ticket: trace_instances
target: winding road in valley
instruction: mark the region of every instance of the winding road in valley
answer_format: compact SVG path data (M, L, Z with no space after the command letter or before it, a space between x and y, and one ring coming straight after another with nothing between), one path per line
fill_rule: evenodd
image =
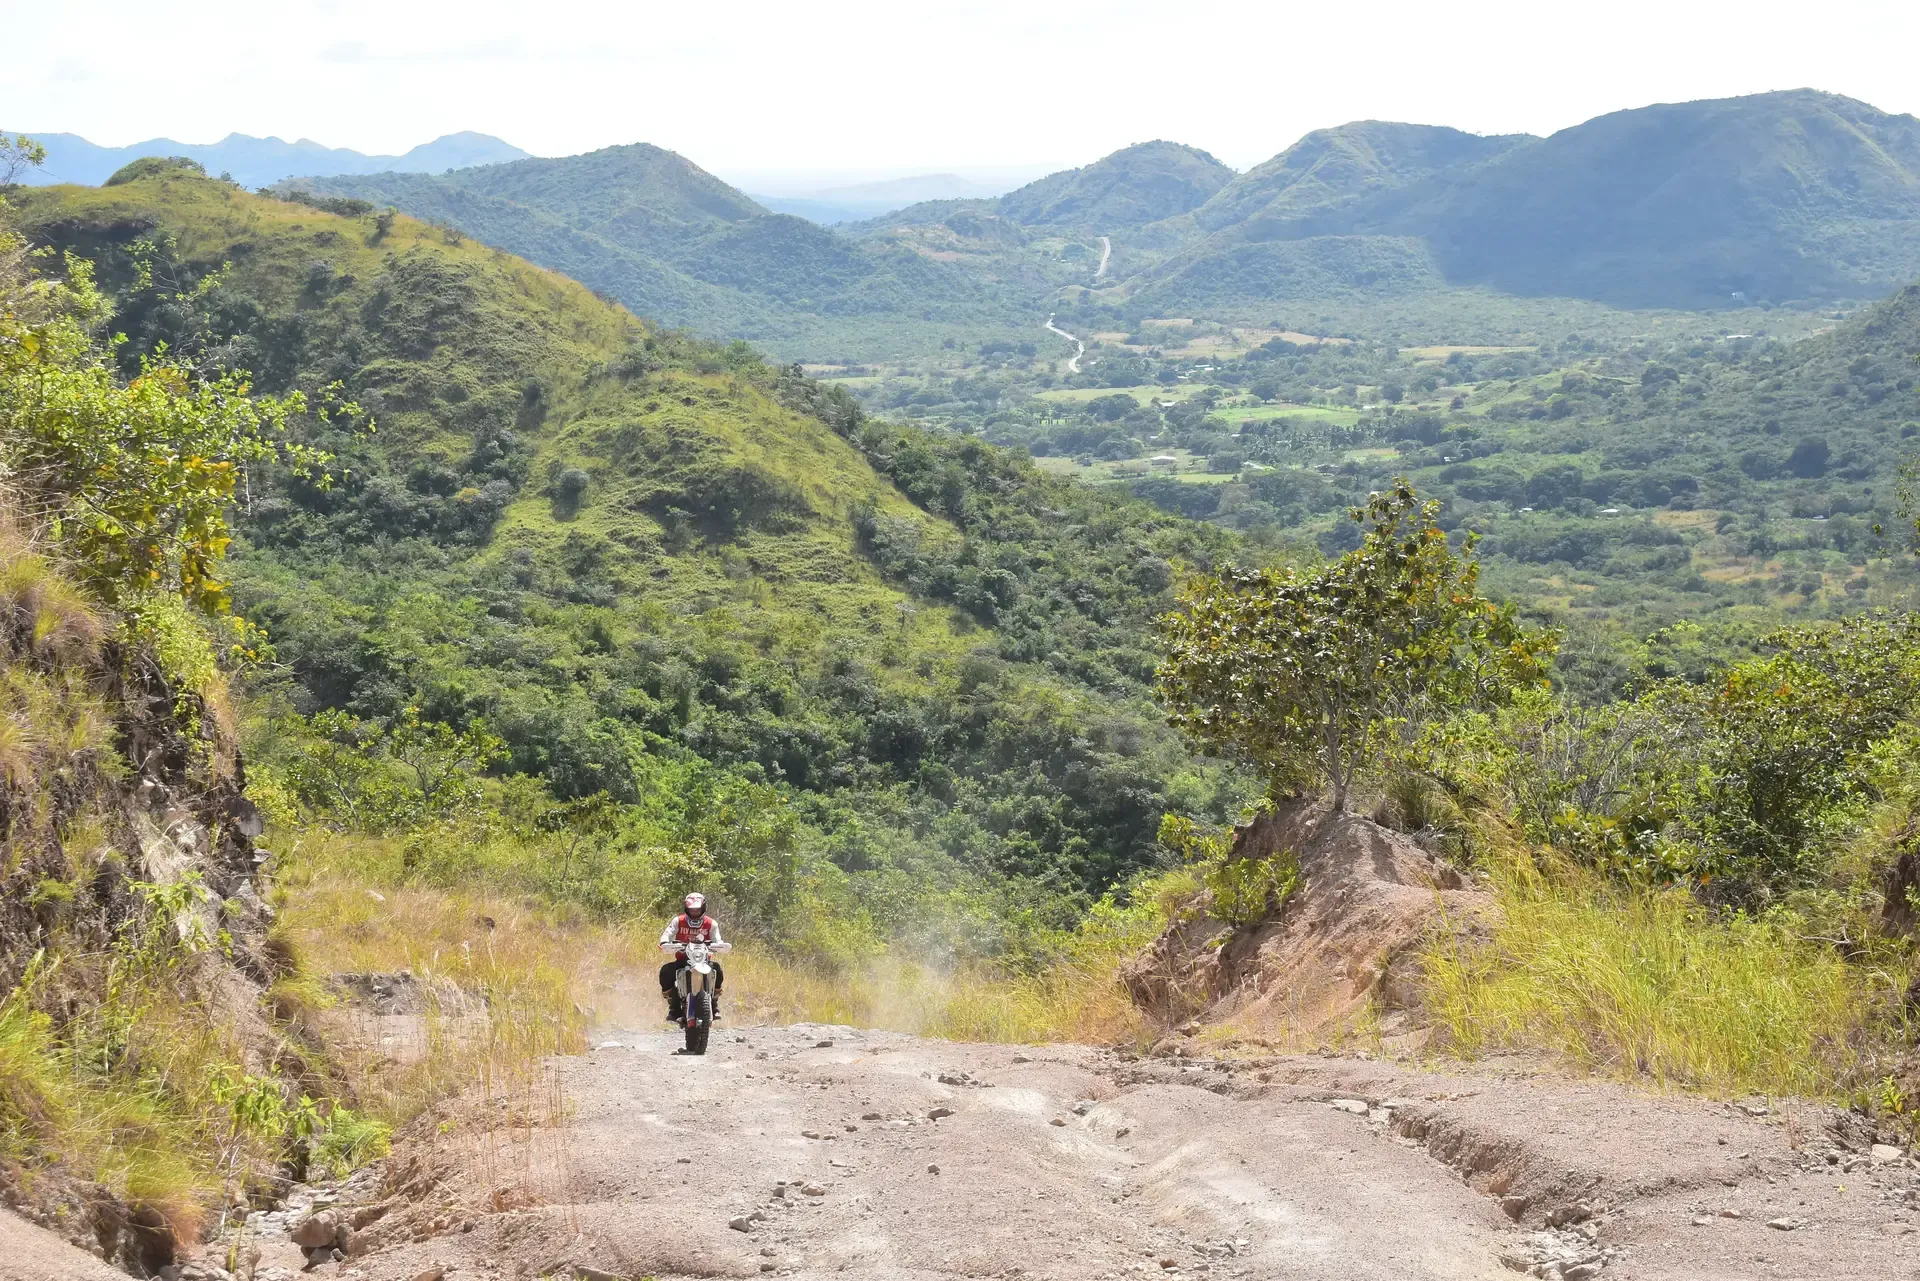
M1085 353L1085 343L1070 333L1055 325L1053 315L1050 313L1044 326L1047 330L1076 345L1076 353L1067 361L1067 372L1072 373L1080 373L1080 362Z
M1050 314L1044 326L1047 330L1076 345L1076 353L1067 361L1067 373L1080 373L1080 363L1085 354L1085 342L1054 324L1054 316ZM1101 247L1101 256L1092 280L1097 283L1104 277L1108 269L1112 251L1111 238L1104 235L1098 237Z

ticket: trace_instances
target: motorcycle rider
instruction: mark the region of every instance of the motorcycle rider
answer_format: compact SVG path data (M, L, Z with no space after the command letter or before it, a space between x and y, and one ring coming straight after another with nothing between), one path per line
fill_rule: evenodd
M679 972L686 964L684 946L697 940L716 946L723 943L717 919L707 913L704 894L692 891L683 899L684 911L669 920L660 938L660 947L677 949L674 958L661 967L658 975L662 992L668 1003L668 1021L678 1023L685 1017L677 982ZM714 982L712 1016L717 1020L720 1016L720 997L724 982L724 972L717 959L711 959Z

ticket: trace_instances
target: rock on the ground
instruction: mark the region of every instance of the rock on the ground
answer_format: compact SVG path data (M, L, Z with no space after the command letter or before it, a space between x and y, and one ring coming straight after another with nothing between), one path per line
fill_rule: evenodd
M306 1250L314 1250L323 1247L332 1248L335 1244L341 1221L332 1210L323 1210L315 1213L293 1226L289 1234L294 1244Z

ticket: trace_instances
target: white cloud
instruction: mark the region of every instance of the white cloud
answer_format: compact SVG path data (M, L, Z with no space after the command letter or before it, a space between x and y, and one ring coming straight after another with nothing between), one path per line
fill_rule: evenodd
M1081 163L1126 144L1160 136L1199 145L1240 168L1259 162L1310 129L1357 118L1405 119L1488 132L1548 132L1611 109L1807 85L1852 95L1894 112L1920 109L1910 52L1920 43L1920 6L1888 0L1835 0L1815 8L1775 1L1615 0L1611 3L1492 0L1468 8L1419 3L1336 4L1230 0L1209 4L1012 0L910 4L830 0L809 5L742 0L717 5L599 0L415 2L404 0L177 0L158 19L151 3L0 0L0 26L16 54L0 64L0 124L122 143L157 135L207 142L235 130L391 153L459 128L494 133L542 155L643 140L674 148L715 171L883 173L949 167Z

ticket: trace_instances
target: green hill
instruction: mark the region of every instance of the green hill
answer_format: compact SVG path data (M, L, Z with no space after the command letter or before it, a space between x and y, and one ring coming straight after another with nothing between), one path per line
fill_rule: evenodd
M1183 214L1202 206L1234 179L1234 171L1204 151L1177 143L1157 141L1127 147L1083 168L1055 173L999 198L994 203L997 214L1027 228L1075 228L1091 234L1123 231Z
M789 354L881 356L938 345L946 336L1029 326L1030 308L929 254L898 246L854 240L800 218L773 213L675 153L641 143L559 159L535 159L438 175L394 174L303 179L285 185L325 196L361 199L448 226L573 277L636 311L702 333L763 343Z
M736 346L709 345L654 328L566 279L410 218L343 217L176 172L99 189L52 187L18 194L16 214L34 240L91 256L118 303L127 367L161 343L204 364L252 368L263 391L339 384L377 420L373 435L309 423L310 439L339 455L340 483L327 490L274 474L254 477L234 562L236 601L270 629L295 707L392 719L409 707L453 724L481 717L508 742L511 772L541 779L561 798L604 792L631 801L697 792L759 814L777 807L782 838L866 887L877 915L938 895L974 896L1031 884L1023 916L1103 890L1149 859L1162 809L1217 807L1220 779L1185 756L1148 702L1151 616L1167 607L1176 563L1209 564L1227 549L1226 535L1037 473L1013 454L869 421L848 398ZM195 288L230 263L218 288Z
M1324 284L1302 262L1338 277L1340 259L1360 265L1339 284L1346 292L1375 286L1383 260L1401 264L1386 275L1397 288L1474 287L1520 296L1584 298L1622 307L1706 307L1881 296L1920 273L1920 122L1832 94L1795 91L1620 111L1540 139L1476 138L1451 131L1367 123L1316 134L1227 187L1194 215L1209 239L1150 269L1134 288L1145 304L1161 308L1319 296ZM1328 255L1330 240L1381 239L1377 246Z
M1759 300L1881 296L1920 274L1920 123L1837 95L1799 91L1620 111L1507 152L1491 163L1380 204L1352 220L1351 227L1426 236L1451 279L1523 294L1566 294L1634 305L1716 305L1738 292Z
M1532 140L1522 135L1484 137L1449 128L1374 121L1365 121L1314 131L1272 159L1236 177L1193 212L1195 224L1207 233L1256 221L1287 222L1339 209L1380 192L1397 189L1432 175L1474 165Z

